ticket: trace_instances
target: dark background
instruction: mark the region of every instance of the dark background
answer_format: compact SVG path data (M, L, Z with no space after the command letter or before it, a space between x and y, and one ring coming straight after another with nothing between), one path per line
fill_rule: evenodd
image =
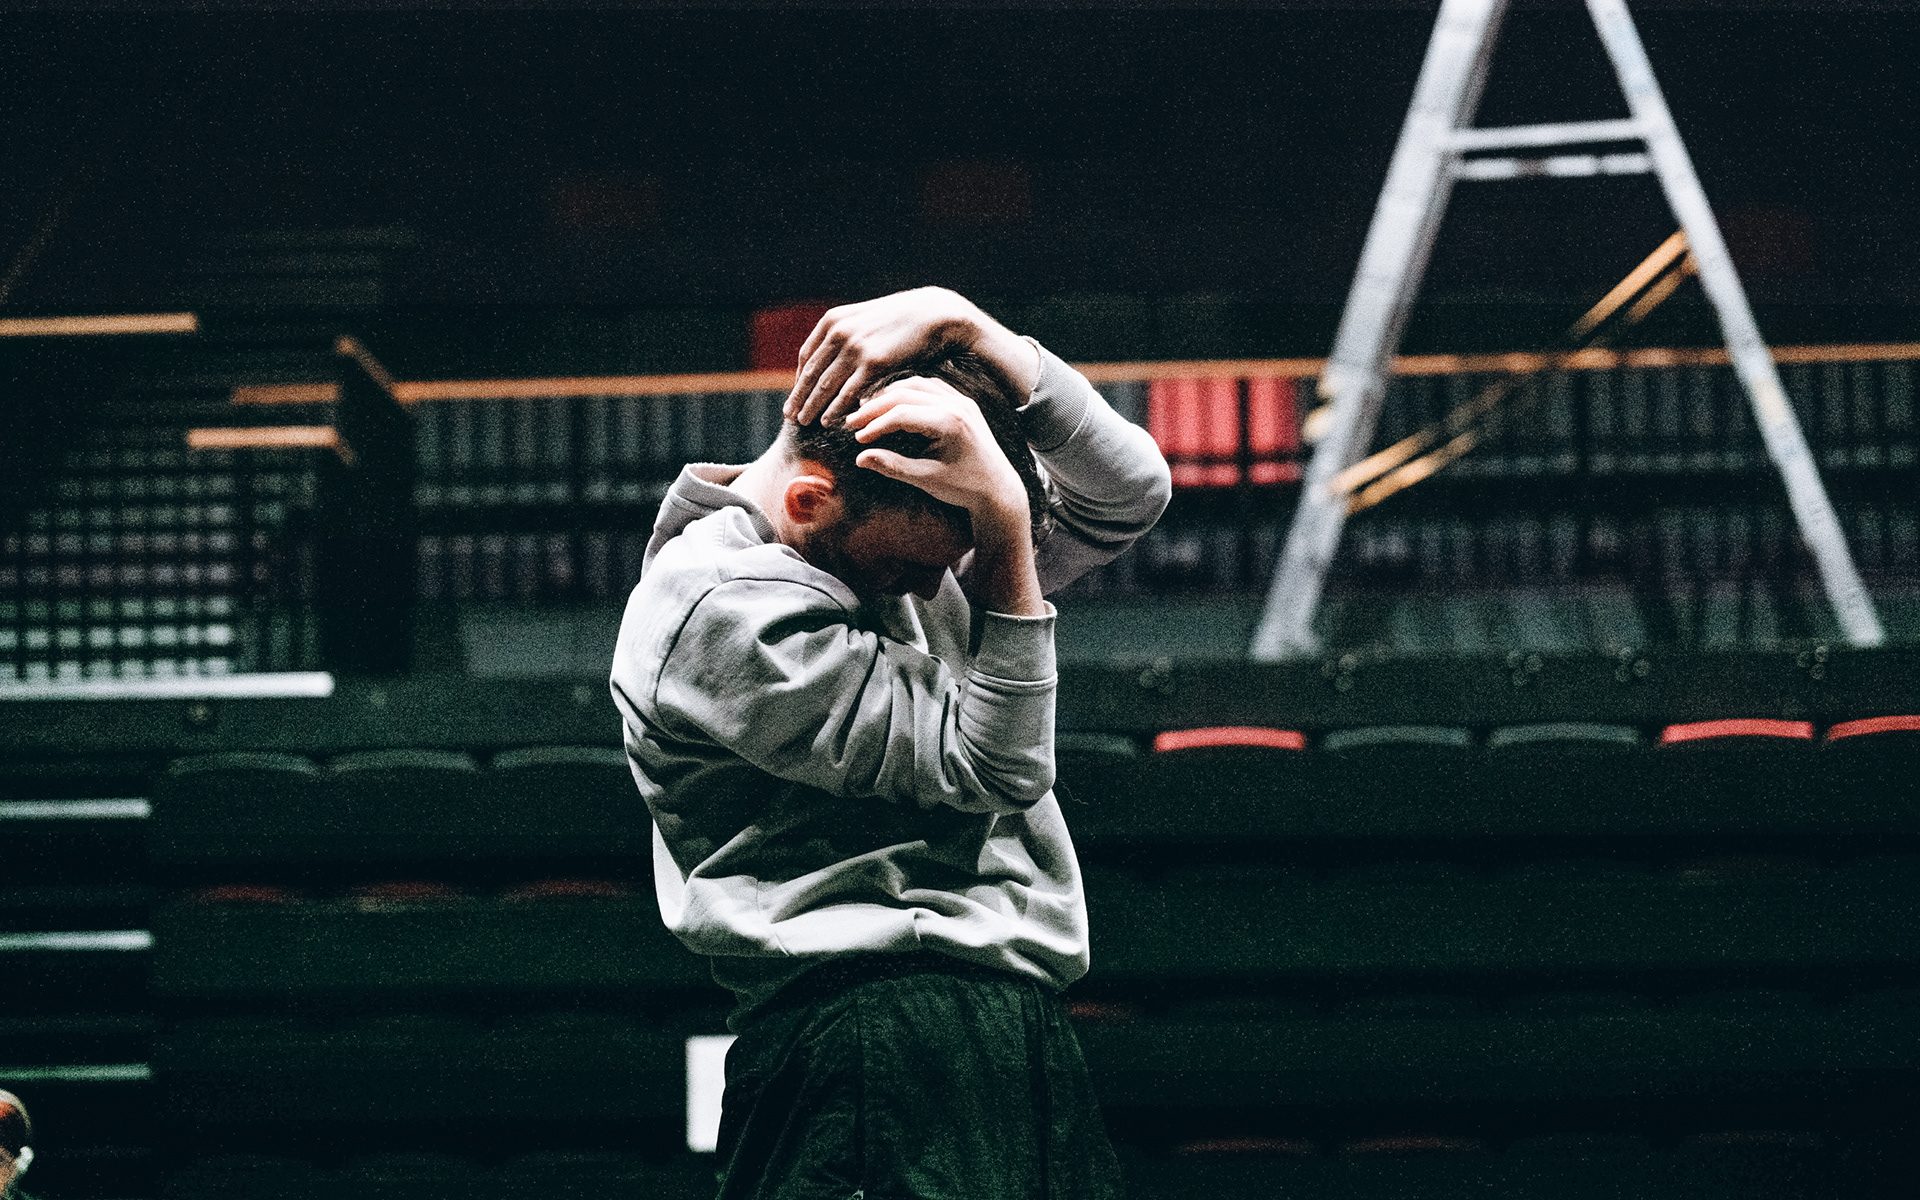
M928 281L1016 304L1063 293L1227 296L1257 306L1245 352L1324 353L1407 104L1436 5L1175 9L659 9L636 12L45 12L0 17L0 252L11 266L0 312L70 311L163 304L195 240L214 230L403 228L411 242L388 266L386 307L763 305L790 300L850 298ZM1647 49L1772 340L1862 340L1913 335L1916 183L1920 183L1920 15L1902 5L1636 5ZM1674 227L1651 178L1462 185L1429 274L1428 307L1488 306L1498 319L1414 322L1409 349L1543 344ZM1622 116L1624 106L1583 10L1525 3L1509 16L1479 124ZM1645 332L1650 340L1713 340L1684 299Z

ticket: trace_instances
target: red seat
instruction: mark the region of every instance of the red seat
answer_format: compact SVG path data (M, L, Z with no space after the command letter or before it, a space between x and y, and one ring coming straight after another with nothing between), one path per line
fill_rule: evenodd
M1738 738L1765 738L1812 742L1813 736L1812 722L1758 718L1736 718L1711 720L1670 725L1662 730L1659 741L1662 746Z
M1251 726L1210 726L1164 731L1154 736L1153 745L1154 753L1175 753L1199 749L1236 748L1254 748L1298 751L1306 749L1306 735L1298 730Z

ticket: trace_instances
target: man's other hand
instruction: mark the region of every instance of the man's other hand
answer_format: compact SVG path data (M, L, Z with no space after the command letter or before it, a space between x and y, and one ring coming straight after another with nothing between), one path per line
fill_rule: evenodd
M828 310L800 349L795 382L783 409L783 416L803 425L818 420L828 424L845 418L869 383L900 367L963 348L974 351L1020 395L1029 395L1038 379L1038 357L1033 348L961 295L945 288L923 287Z
M1024 529L1029 518L1027 494L1021 479L995 439L975 401L941 380L912 376L890 384L844 419L857 441L867 445L892 432L912 432L931 440L926 457L910 457L877 447L859 452L857 465L914 485L942 502L966 509L977 524L1014 522Z

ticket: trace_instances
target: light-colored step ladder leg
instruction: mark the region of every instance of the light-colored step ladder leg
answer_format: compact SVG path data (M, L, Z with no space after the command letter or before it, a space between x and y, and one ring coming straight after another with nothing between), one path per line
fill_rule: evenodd
M1766 450L1780 473L1800 534L1814 557L1828 599L1847 641L1860 647L1882 644L1884 629L1852 559L1837 518L1782 385L1771 354L1761 336L1720 231L1623 0L1588 0L1588 5L1669 204L1685 232L1704 289L1715 311L1734 367L1748 395Z
M1252 658L1265 662L1315 650L1310 627L1347 514L1348 496L1332 487L1336 477L1364 453L1376 426L1390 362L1427 263L1451 190L1451 137L1476 111L1506 0L1444 0L1369 230L1319 392L1330 401L1329 419L1309 462L1299 502L1253 642Z

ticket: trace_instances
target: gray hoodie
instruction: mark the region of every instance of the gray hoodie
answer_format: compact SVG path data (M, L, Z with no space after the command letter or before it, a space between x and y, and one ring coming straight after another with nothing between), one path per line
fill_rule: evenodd
M667 493L618 635L610 680L633 776L653 818L655 887L665 925L689 948L710 958L712 974L739 1002L728 1022L735 1031L786 983L834 956L929 949L1065 987L1089 968L1086 904L1078 862L1053 787L1054 616L1018 617L973 609L961 589L969 558L929 602L912 595L863 601L843 583L779 542L765 514L728 486L743 467L692 463ZM1167 467L1149 435L1117 414L1084 378L1042 347L1039 381L1020 418L1052 493L1057 526L1036 553L1040 582L1048 593L1118 554L1156 522L1171 493Z

